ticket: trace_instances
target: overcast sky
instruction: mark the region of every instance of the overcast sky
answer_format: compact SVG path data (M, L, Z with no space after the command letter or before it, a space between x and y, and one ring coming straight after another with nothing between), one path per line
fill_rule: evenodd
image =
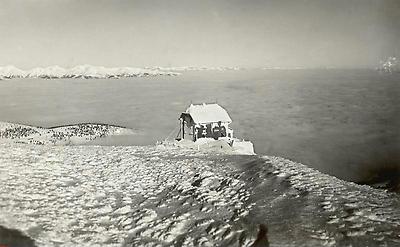
M161 0L157 1L147 0L138 1L134 0L119 1L103 0L0 0L0 66L11 64L24 69L40 66L58 65L67 67L79 64L90 64L108 66L176 66L191 65L252 67L257 66L345 66L368 67L375 66L383 57L391 55L400 55L400 0L295 0L291 1L231 0Z

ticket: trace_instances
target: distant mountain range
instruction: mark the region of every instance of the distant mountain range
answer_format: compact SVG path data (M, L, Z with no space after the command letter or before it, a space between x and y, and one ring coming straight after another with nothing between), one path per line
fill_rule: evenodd
M27 78L42 78L47 79L70 78L97 79L107 79L111 78L116 79L130 77L163 76L175 76L179 75L183 72L190 71L236 71L245 70L245 68L237 67L231 67L219 66L215 67L199 66L164 67L146 67L142 68L126 67L108 67L88 65L86 64L68 68L64 68L57 65L46 67L39 67L28 70L23 70L11 65L0 67L0 79ZM388 57L385 61L381 61L379 66L375 68L379 71L390 72L400 72L400 63L396 57ZM292 70L311 69L313 68L301 67L289 67L267 66L258 68L262 70ZM321 67L320 69L331 69L335 67Z
M0 79L25 78L43 78L47 79L64 78L83 78L87 79L96 78L100 79L107 78L115 78L132 77L155 76L164 75L171 76L175 76L180 74L173 71L162 70L154 68L134 68L130 67L108 68L102 66L82 65L74 67L70 68L63 68L59 66L53 66L42 68L40 67L25 71L17 68L13 66L0 67Z
M143 68L123 67L117 67L109 68L101 66L81 65L70 68L64 68L56 65L44 68L40 67L28 70L22 70L14 66L10 65L8 66L0 67L0 79L27 78L42 78L46 79L69 78L100 79L113 78L115 79L127 77L161 76L175 76L180 75L180 72L189 71L207 71L211 70L216 71L237 70L241 70L241 68L235 67L195 67L191 66L179 67L147 67Z
M182 66L180 67L146 67L146 69L154 69L164 71L180 71L178 72L185 71L218 71L239 70L243 70L243 68L237 67L230 67L220 66L216 67L198 66L200 67L192 66Z

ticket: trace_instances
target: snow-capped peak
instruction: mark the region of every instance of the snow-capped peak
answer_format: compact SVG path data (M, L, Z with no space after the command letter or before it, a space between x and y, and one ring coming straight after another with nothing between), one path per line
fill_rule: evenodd
M9 79L14 78L19 78L24 77L26 76L26 72L20 69L19 69L12 65L7 65L9 66L1 67L0 68L0 78L5 78Z

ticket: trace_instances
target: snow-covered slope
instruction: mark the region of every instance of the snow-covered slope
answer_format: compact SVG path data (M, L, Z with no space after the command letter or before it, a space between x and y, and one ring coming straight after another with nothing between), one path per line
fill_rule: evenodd
M19 78L44 78L48 79L61 78L96 78L100 79L109 78L135 77L164 75L171 76L179 75L179 73L171 71L157 69L155 68L151 69L133 68L129 67L113 68L108 68L100 66L85 65L82 65L71 68L63 68L59 66L52 66L44 68L36 68L26 71L21 70L13 66L0 67L0 78L6 79Z
M71 246L91 246L100 244L106 246L119 246L125 241L133 246L142 246L147 242L157 241L163 245L172 244L189 231L192 224L196 225L195 230L204 229L220 220L213 216L229 217L235 208L235 215L246 215L247 209L242 200L248 197L248 192L239 190L245 183L234 178L226 177L229 170L221 169L215 160L200 160L199 153L186 151L183 157L179 148L141 147L121 147L67 146L63 147L8 144L0 144L0 181L3 186L0 191L0 224L19 229L37 241L42 246L66 245ZM218 243L218 239L211 241L203 237L202 243ZM191 240L186 238L184 246L192 245Z
M398 246L400 242L400 199L398 195L340 180L291 161L276 157L233 156L186 150L176 147L149 146L132 147L26 145L9 143L0 145L0 225L10 228L18 229L36 241L38 246L142 246L251 246L257 234L258 224L265 224L269 227L268 235L271 246Z
M44 128L4 122L0 122L0 142L6 142L45 145L45 144L62 145L84 144L99 138L116 135L133 135L134 133L132 130L122 127L105 124L93 124L89 123L64 126L52 128Z
M232 155L230 154L247 155L255 155L253 142L249 141L242 140L235 138L226 138L223 137L217 140L210 138L200 138L195 142L190 140L170 141L166 141L159 143L159 146L173 146L181 148L183 150L191 150L206 151L211 153L220 154L227 154ZM227 144L232 142L232 146Z

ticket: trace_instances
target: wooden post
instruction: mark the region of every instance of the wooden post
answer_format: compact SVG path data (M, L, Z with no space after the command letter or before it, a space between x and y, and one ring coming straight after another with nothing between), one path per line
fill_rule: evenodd
M182 128L181 126L182 130L182 139L184 139L185 130L184 129L184 121L182 118Z

